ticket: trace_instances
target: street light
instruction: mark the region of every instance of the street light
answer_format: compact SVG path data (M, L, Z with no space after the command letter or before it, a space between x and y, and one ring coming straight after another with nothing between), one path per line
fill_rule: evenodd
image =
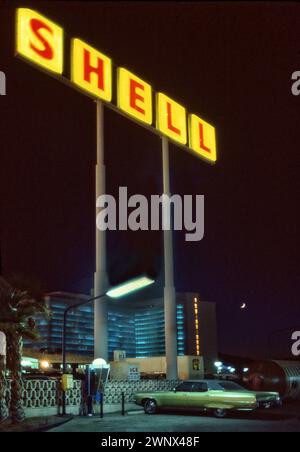
M48 361L44 360L40 362L40 367L44 369L49 369L50 365Z
M71 310L88 304L93 301L97 300L101 300L107 296L111 298L120 298L147 287L155 282L154 280L149 278L146 276L142 276L129 281L128 281L110 289L104 293L94 297L85 300L79 303L69 306L64 310L63 321L62 349L63 373L65 375L67 369L66 360L66 334L67 318L68 314ZM66 415L66 392L63 388L62 409L62 416ZM55 292L47 294L49 296L59 293ZM66 294L69 296L71 294Z
M222 367L223 365L223 363L218 361L214 363L215 367L218 368Z
M137 291L142 289L154 283L155 281L145 276L137 278L136 278L120 285L107 291L106 295L110 297L111 298L120 298Z

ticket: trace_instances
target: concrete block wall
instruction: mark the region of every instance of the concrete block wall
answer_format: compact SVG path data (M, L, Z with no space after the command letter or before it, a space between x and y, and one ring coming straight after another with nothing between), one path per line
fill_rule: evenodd
M56 415L60 413L61 407L62 394L59 388L59 380L24 380L23 397L23 404L25 411L26 417L45 416ZM82 400L82 385L81 381L75 380L73 384L73 389L67 391L66 396L66 404L68 408L68 412L74 414L79 414L79 411ZM5 398L8 407L10 403L10 383L9 379L6 383Z
M27 417L48 416L60 414L61 410L61 392L59 388L59 381L55 380L28 380L24 381L23 400L25 411ZM122 381L109 381L106 386L104 397L104 413L117 412L121 410L122 393L124 392L125 396L125 409L129 410L134 408L134 394L137 392L145 392L168 391L173 389L179 382L179 380L141 380L136 382ZM73 389L67 391L66 396L67 413L77 415L81 414L82 410L82 382L78 380L74 380ZM8 380L5 393L5 399L8 406L10 399L10 383ZM95 407L95 412L99 411L98 407Z
M119 380L121 381L109 381L106 386L105 390L104 401L105 404L112 404L121 403L122 393L123 391L125 395L125 402L133 402L134 400L133 396L137 392L146 392L167 391L171 390L180 382L177 380L142 380L134 382Z

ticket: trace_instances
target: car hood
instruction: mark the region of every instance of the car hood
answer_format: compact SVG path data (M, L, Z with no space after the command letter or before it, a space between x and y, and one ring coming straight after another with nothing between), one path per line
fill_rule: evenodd
M256 396L257 401L271 401L275 400L279 398L279 393L273 392L260 392L250 391L250 393Z

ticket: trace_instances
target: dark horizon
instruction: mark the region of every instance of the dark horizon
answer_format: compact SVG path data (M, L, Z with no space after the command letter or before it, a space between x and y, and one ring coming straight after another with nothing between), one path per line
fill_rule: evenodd
M184 105L189 112L198 113L217 128L218 160L214 166L197 159L174 145L170 146L171 181L173 194L205 194L205 238L197 243L186 243L182 232L174 234L176 287L178 291L199 292L201 300L216 302L218 313L219 349L223 353L261 357L266 354L272 331L288 328L278 339L273 338L273 353L281 347L288 352L292 344L289 329L300 325L298 251L297 207L299 203L299 121L300 99L291 94L291 74L300 68L300 28L300 5L295 3L175 2L97 2L26 2L14 2L14 6L31 7L62 26L65 30L66 56L64 75L69 77L69 43L71 37L79 37L111 57L115 65L127 68L150 83L155 91L162 91ZM1 120L1 207L0 240L3 274L21 273L42 282L46 290L90 292L94 270L95 202L94 198L95 130L95 102L14 56L14 8L4 1L0 8L0 68L7 76L7 96L0 96ZM105 135L107 178L107 193L116 194L119 186L128 186L130 194L158 194L162 192L160 139L127 119L105 108ZM112 282L140 269L154 269L160 276L162 272L162 234L155 232L109 232L108 237L109 274ZM242 312L239 307L244 301L249 308Z

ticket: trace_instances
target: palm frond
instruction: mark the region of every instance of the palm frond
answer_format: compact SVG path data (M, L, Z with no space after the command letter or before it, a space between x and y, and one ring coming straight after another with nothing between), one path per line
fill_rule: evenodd
M42 316L46 318L50 318L51 312L46 302L43 294L39 285L31 283L24 278L13 277L8 282L2 277L0 277L0 330L9 334L17 334L25 338L32 340L36 340L40 337L33 318Z
M37 330L33 330L25 329L23 330L22 331L22 336L25 340L26 339L33 341L38 341L41 337L38 331Z

